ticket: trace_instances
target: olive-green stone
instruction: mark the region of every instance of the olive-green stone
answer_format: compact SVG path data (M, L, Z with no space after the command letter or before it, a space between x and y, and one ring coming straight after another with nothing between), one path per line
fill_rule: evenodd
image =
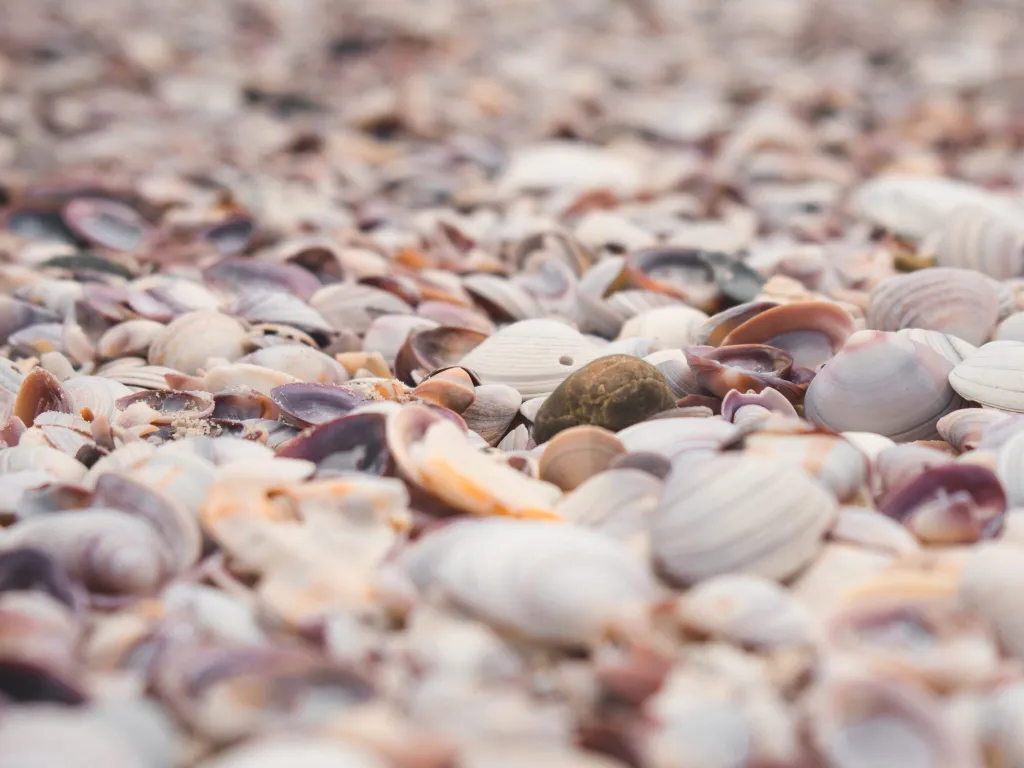
M628 355L616 354L594 360L567 377L543 403L536 416L533 435L538 444L545 442L559 432L574 426L590 424L617 431L644 420L654 414L674 407L675 399L662 374L652 365L641 359Z

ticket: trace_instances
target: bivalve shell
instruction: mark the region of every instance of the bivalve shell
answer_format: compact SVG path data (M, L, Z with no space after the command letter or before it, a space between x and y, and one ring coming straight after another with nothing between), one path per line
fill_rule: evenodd
M977 352L956 366L948 376L950 385L964 398L988 407L1015 412L1024 412L1024 342L1008 341L993 341L981 346Z
M801 469L782 462L741 455L723 455L702 460L692 471L678 471L669 476L659 507L650 520L653 558L664 578L675 584L688 585L712 576L732 572L750 573L778 580L792 575L809 563L821 551L823 538L839 511L835 498Z
M245 352L244 344L246 333L245 328L234 318L216 311L204 310L186 314L172 321L153 341L149 348L148 360L151 365L166 366L186 374L192 375L207 367L210 358L221 358L232 361L242 357Z
M978 206L963 206L953 211L944 221L936 248L936 259L939 266L972 269L999 280L1021 276L1024 272L1024 229L1019 222L1019 217L1014 218Z

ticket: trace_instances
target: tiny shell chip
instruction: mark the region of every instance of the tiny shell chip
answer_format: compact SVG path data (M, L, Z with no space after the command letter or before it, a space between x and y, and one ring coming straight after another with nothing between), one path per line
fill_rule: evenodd
M554 508L561 495L561 490L553 484L533 479L502 462L497 461L478 451L454 423L446 419L434 423L427 429L422 441L413 444L410 450L416 481L433 495L458 510L480 516L497 515L559 520Z
M949 375L949 384L964 398L982 405L1007 411L1024 412L1024 342L1010 341L994 341L983 345L978 351L956 366Z
M836 499L801 469L783 462L741 455L723 455L702 460L689 471L678 471L669 476L659 507L651 518L652 555L661 575L672 584L688 585L716 575L734 572L747 573L781 581L807 565L822 550L822 540L838 512Z
M599 640L605 633L636 619L658 592L649 571L624 547L606 535L575 526L495 519L456 522L415 542L397 561L419 591L449 601L498 628L537 641L574 646Z

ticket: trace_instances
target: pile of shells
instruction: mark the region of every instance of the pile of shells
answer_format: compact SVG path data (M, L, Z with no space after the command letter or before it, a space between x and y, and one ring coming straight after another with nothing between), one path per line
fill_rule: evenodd
M0 39L0 768L977 768L1024 767L1024 142L1015 5L986 0L847 3L839 0L488 2L484 0L8 3Z

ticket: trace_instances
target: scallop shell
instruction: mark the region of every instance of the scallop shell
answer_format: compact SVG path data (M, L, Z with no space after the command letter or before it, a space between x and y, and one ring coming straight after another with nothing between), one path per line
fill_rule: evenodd
M981 207L963 206L956 209L944 220L937 244L936 258L939 266L972 269L999 280L1021 276L1024 272L1024 229L1019 222L1019 216L1011 217Z
M603 354L601 348L567 325L553 320L525 320L508 325L484 340L459 361L460 366L473 370L484 384L505 384L516 388L524 398L550 394L568 375Z
M825 489L799 468L777 461L741 455L723 455L702 460L693 472L675 472L669 477L658 509L651 519L651 535L654 560L662 574L671 582L686 585L711 576L732 572L748 573L781 580L804 568L821 550L823 538L838 512L836 501Z
M1013 412L1024 412L1024 342L1006 341L992 341L980 347L976 353L957 365L949 375L949 381L954 390L966 399L990 407Z
M631 557L626 549L605 535L579 527L523 521L487 520L457 522L417 541L399 557L398 564L421 592L444 598L495 627L537 641L563 645L589 644L616 627L632 621L657 592L647 568Z
M896 331L909 328L919 328L947 333L975 345L982 344L990 338L994 332L999 318L999 298L986 277L975 272L948 268L934 268L886 278L872 290L869 300L866 319L869 328L886 331Z
M937 437L935 426L940 417L964 405L947 381L953 364L932 350L896 334L873 331L861 331L854 334L835 358L823 367L809 385L805 399L805 412L808 419L837 432L856 431L872 432L901 442Z

